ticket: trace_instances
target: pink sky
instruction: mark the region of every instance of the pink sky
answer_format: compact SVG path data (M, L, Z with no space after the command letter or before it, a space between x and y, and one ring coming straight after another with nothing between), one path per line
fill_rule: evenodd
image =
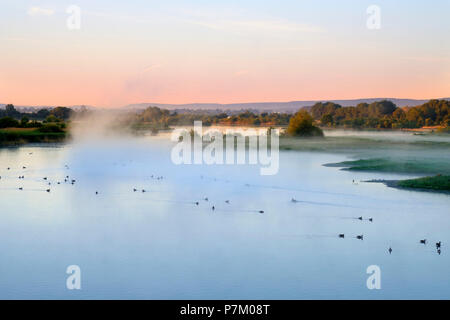
M369 98L383 97L423 99L449 97L450 93L450 69L449 44L440 37L448 37L441 25L433 28L436 12L419 13L424 25L408 26L403 23L415 15L384 22L386 27L376 31L365 28L365 7L348 6L342 13L345 20L314 8L309 8L312 14L324 15L321 25L305 17L274 16L263 12L256 14L243 10L230 12L215 9L191 11L175 9L143 18L137 10L126 15L122 11L101 13L89 7L90 2L85 3L81 30L67 31L64 10L56 5L43 8L14 5L12 1L0 18L1 57L0 62L0 103L12 103L16 105L77 105L82 104L109 107L116 107L132 103L226 103ZM410 32L412 27L417 28L416 32Z

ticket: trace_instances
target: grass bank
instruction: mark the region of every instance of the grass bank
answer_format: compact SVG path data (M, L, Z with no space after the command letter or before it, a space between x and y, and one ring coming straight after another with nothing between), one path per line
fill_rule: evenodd
M339 163L325 164L325 166L332 167L338 167L344 170L355 171L380 172L393 173L418 174L439 174L450 175L450 161L444 159L428 158L416 158L412 159L394 158L375 158L371 159L362 159L350 161L344 161Z
M67 136L67 131L55 132L43 132L39 129L29 128L8 128L6 129L0 129L0 146L17 145L29 143L39 143L60 142L65 140Z
M438 175L434 176L426 177L414 179L402 180L397 182L397 186L402 188L415 189L442 191L450 191L450 175Z

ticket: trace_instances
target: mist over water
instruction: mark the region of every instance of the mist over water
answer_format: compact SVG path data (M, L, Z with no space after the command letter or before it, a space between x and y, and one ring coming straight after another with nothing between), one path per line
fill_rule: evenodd
M92 116L87 121L75 123L72 143L66 145L40 146L0 149L0 253L2 257L0 284L0 298L62 298L228 299L443 298L450 298L449 253L446 246L450 241L449 195L391 189L381 184L360 182L372 179L398 179L406 176L397 174L342 171L322 164L349 160L351 155L297 151L280 151L280 171L275 176L261 176L257 165L174 165L169 158L173 144L165 134L153 137L116 136L109 126L114 119ZM67 265L79 265L82 271L82 290L68 291L65 286ZM382 273L382 290L368 290L366 268L374 264L380 266ZM438 255L433 245L442 240L442 254ZM373 222L357 220L359 216L373 218ZM418 241L425 238L430 242L424 246ZM364 241L354 238L363 233ZM387 251L390 246L394 250L390 256ZM344 240L337 236L345 233Z

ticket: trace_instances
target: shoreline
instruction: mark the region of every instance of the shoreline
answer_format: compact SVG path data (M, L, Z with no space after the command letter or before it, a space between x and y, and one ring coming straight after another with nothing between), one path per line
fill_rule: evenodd
M450 195L450 191L448 190L433 189L427 188L405 187L398 184L402 181L412 180L411 179L403 180L394 180L376 179L372 179L370 180L361 181L361 182L368 183L381 183L387 186L388 187L396 189L409 191L426 192L444 194Z

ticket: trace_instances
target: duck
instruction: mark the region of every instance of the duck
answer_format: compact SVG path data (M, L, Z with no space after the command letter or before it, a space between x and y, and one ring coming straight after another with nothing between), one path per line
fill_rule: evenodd
M356 238L360 240L363 240L363 235L357 235Z
M226 200L225 203L229 204L231 202L228 200Z
M371 222L373 222L373 218L371 218L367 219Z
M47 189L46 192L50 193L51 190L49 189Z
M339 234L339 238L345 238L345 234Z
M363 217L361 216L357 218L362 221L363 219Z
M391 254L393 250L392 249L390 246L388 250L389 254Z
M215 210L215 206L212 206L212 210L214 211Z
M440 241L436 243L436 248L441 248L441 241Z
M425 239L421 239L423 240L420 240L421 245L422 244L426 244L427 240Z
M263 214L265 212L263 210L259 210L259 213Z

